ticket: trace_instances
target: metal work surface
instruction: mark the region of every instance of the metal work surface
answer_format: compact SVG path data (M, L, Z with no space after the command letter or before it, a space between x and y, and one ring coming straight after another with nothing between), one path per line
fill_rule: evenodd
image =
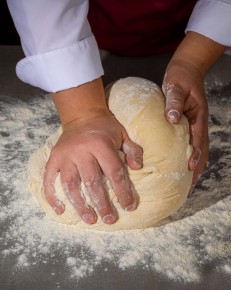
M29 156L45 139L59 124L57 115L49 97L45 92L22 83L17 79L14 71L16 62L23 56L20 47L1 46L0 51L0 164L1 168L0 185L0 290L70 289L93 290L156 290L192 290L201 289L206 290L231 289L231 198L230 194L231 180L231 56L224 55L207 74L205 86L208 98L210 115L209 119L210 151L208 166L192 196L178 213L167 219L159 228L130 233L112 234L91 232L86 234L68 226L61 227L44 216L36 202L26 190L26 165ZM153 57L136 58L118 57L102 51L101 55L105 70L104 84L128 76L146 77L160 85L170 55L161 55Z

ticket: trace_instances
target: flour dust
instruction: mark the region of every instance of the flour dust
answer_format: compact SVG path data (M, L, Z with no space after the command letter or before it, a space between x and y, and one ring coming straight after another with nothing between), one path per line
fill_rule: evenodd
M231 198L230 194L231 182L231 109L230 96L226 95L225 86L218 84L212 87L207 86L207 93L215 98L209 99L210 116L209 121L210 149L210 156L207 168L192 196L180 210L174 215L165 220L161 226L144 230L124 231L113 233L106 233L78 230L73 226L58 224L45 216L35 198L28 192L27 187L26 167L29 156L55 131L59 125L58 117L49 96L41 96L26 103L15 98L2 97L0 104L0 133L1 137L0 146L1 187L0 202L0 225L1 229L0 244L0 265L10 265L12 270L12 276L20 272L29 274L31 270L35 270L42 267L58 280L59 271L65 271L67 279L78 280L92 275L96 269L100 268L107 271L111 264L120 271L137 268L150 273L157 273L171 280L189 283L196 283L200 281L204 269L207 265L216 263L215 271L231 277Z

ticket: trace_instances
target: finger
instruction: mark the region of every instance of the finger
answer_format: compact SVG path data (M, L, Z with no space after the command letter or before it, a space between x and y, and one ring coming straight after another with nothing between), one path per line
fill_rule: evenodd
M103 156L99 155L97 159L103 172L110 182L113 189L122 208L128 211L136 210L137 205L137 199L134 193L133 186L128 176L128 173L122 161L119 157L117 152L110 147L105 147Z
M59 169L49 160L46 166L44 176L43 183L44 193L46 198L48 202L54 210L57 215L61 215L65 210L65 207L62 201L59 200L56 195L55 190L54 183L55 185L55 180L57 176Z
M125 153L126 161L129 167L134 170L142 168L143 164L143 151L142 147L132 141L127 137L124 141L122 145L122 151Z
M193 152L189 160L189 170L194 171L193 176L192 186L190 190L190 193L192 193L193 189L197 183L205 168L207 162L208 156L208 152L209 148L208 143L209 145L208 136L208 130L207 119L206 114L200 114L199 116L198 114L196 121L191 121L189 118L189 122L193 123L194 124L190 124L190 133L191 143L193 146Z
M206 113L202 114L198 114L195 118L196 119L190 119L186 114L186 117L188 117L190 129L190 143L192 144L193 148L193 152L190 158L189 163L189 170L195 170L198 166L199 165L204 168L208 157L208 123Z
M193 148L193 152L190 158L189 163L189 170L194 171L193 174L192 184L191 185L188 196L191 196L198 181L202 173L203 169L201 170L200 166L200 162L201 152L198 148Z
M202 174L198 173L201 171L195 172L198 170L196 169L194 173L192 183L189 191L188 196L189 197L192 195L197 183L199 182L197 181L199 181Z
M201 145L197 144L195 144L193 148L193 151L191 156L189 160L189 170L191 171L195 171L196 168L200 161L201 155Z
M80 217L82 218L84 222L88 224L92 224L96 222L97 220L97 216L93 209L88 205L87 204L84 196L81 192L80 188L81 182L79 175L75 166L69 166L62 170L60 173L61 180L64 191L66 195L71 203L75 208Z
M110 200L103 183L103 179L102 172L95 158L91 156L82 156L82 159L78 163L78 168L80 176L86 190L86 191L94 205L98 213L101 217L104 223L109 224L114 223L117 219L117 213L115 209ZM85 161L83 164L82 160Z
M203 173L206 166L207 161L208 157L208 153L207 152L208 150L203 149L203 152L205 153L201 153L201 156L196 166L193 174L192 187L193 188L195 187L199 180L202 174ZM192 157L193 159L193 156Z
M184 104L186 96L185 91L184 93L183 89L178 86L171 84L167 84L164 88L163 90L166 98L165 115L167 120L171 123L178 123L180 120L184 110Z

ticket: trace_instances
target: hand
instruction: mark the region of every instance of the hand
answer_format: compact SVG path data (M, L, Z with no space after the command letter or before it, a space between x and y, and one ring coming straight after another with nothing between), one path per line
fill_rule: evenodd
M104 222L108 224L114 223L118 218L116 210L109 198L103 183L103 174L108 178L122 208L129 211L136 209L138 201L133 191L132 185L129 179L125 165L118 155L117 149L124 152L127 164L132 169L140 169L142 166L142 148L130 140L125 130L117 120L112 116L108 110L97 109L86 116L72 120L63 126L63 133L52 151L46 167L44 179L44 190L48 201L57 214L62 214L65 209L64 204L56 198L54 186L54 182L58 172L60 173L61 180L65 193L70 201L76 209L81 218L87 223L92 224L97 221L97 214L99 214ZM97 212L87 204L85 198L82 193L80 187L82 181L92 202Z
M208 108L204 88L204 78L200 71L188 63L181 61L173 61L167 69L163 83L163 91L166 97L166 101L165 116L168 121L175 124L179 123L182 114L185 114L189 122L190 138L190 142L193 147L193 152L189 161L189 165L188 166L189 170L194 171L192 185L190 192L190 194L198 181L206 165L208 154Z
M193 152L189 162L189 170L194 171L192 185L189 194L191 194L205 167L208 157L208 107L205 95L204 86L204 77L207 71L224 52L226 47L202 35L195 32L189 31L175 52L167 68L162 87L166 98L166 106L165 111L166 119L171 123L178 123L183 113L188 118L190 129L190 141L193 147Z

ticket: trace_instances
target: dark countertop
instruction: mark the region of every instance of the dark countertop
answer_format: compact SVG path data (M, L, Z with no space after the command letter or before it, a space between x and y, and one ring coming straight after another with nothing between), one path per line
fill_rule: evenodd
M216 290L220 289L225 290L231 289L231 277L215 271L216 265L214 262L208 264L200 282L196 283L186 283L174 281L154 271L144 270L140 267L123 270L119 270L115 265L99 265L90 276L77 282L66 280L65 272L62 272L62 263L54 265L52 261L48 261L48 266L41 265L36 268L36 271L28 271L23 274L17 274L12 280L12 272L15 270L11 262L1 258L1 244L0 246L0 289L5 290L13 289L16 290L56 289L111 290L137 290L192 290L196 289L211 290ZM161 85L161 81L164 73L165 68L170 58L169 54L152 57L136 58L120 57L103 52L101 52L105 73L104 80L105 84L116 79L128 76L138 76L150 79ZM32 87L23 83L17 79L14 71L16 62L23 56L20 47L14 46L2 46L0 49L0 100L4 102L4 96L8 96L25 101L34 96L41 96L45 93L37 88ZM220 84L220 92L222 92L223 103L231 108L231 56L224 55L207 74L206 81L210 88ZM52 278L48 270L49 266L60 275L59 280L64 282L57 285L55 276ZM216 90L211 89L209 103L215 105L217 95ZM216 159L216 152L212 152L210 156L210 162ZM4 235L5 227L0 224L0 235ZM5 189L0 185L0 197ZM204 176L209 173L210 168L208 168ZM108 267L106 272L101 269ZM230 169L231 163L227 164ZM200 188L200 183L197 188Z

